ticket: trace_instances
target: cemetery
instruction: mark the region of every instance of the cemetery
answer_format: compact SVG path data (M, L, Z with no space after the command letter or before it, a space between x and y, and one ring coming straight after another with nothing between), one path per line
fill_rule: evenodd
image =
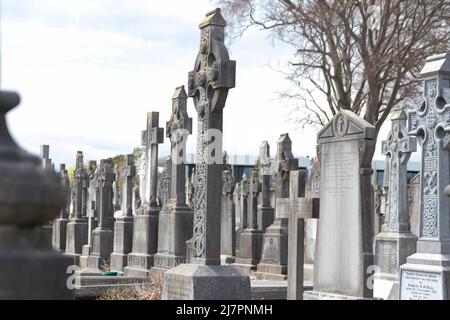
M70 155L73 163L56 163L51 158L54 148L43 139L39 157L23 149L12 138L16 128L7 124L7 114L22 103L18 92L0 90L0 299L14 300L33 299L121 300L125 299L180 300L450 300L450 50L420 56L416 95L407 97L415 101L413 105L399 103L383 113L387 135L376 121L350 108L337 108L312 138L316 146L315 154L296 156L302 141L294 139L294 133L280 131L277 140L263 140L248 152L257 156L241 159L224 149L223 142L228 133L224 115L231 108L246 108L229 103L242 64L228 47L228 11L218 8L198 15L199 41L196 59L182 71L186 82L176 85L164 108L170 109L170 118L162 118L162 109L149 107L141 122L132 124L141 127L140 146L129 146L129 153L90 160L81 149ZM193 142L195 154L187 153L187 144ZM254 118L250 126L267 126ZM370 91L363 100L368 104L372 98ZM375 152L382 154L383 160L374 160ZM116 130L105 124L101 130ZM161 152L166 145L170 153Z

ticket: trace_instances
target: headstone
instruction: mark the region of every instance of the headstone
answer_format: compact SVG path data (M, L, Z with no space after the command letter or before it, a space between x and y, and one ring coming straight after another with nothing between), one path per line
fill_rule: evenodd
M420 171L411 179L408 188L408 210L411 232L418 238L420 234L420 199L421 195L420 182L421 178L420 177Z
M261 190L261 184L259 181L258 169L252 169L250 178L248 202L249 206L249 222L247 228L240 233L240 244L239 253L236 259L234 266L246 274L250 275L252 271L257 269L257 266L261 258L263 235L263 231L258 229L257 220L257 200Z
M317 235L317 228L318 218L305 218L305 237L304 250L305 254L304 259L304 281L313 281L314 273L314 260ZM308 175L305 193L305 198L310 199L318 206L320 205L320 163L317 157L314 157L310 162L308 170Z
M424 82L424 97L418 109L408 112L408 130L410 135L417 136L422 147L421 176L421 196L420 207L421 227L419 239L417 243L417 252L407 258L407 263L401 267L400 276L400 299L443 300L450 299L450 206L450 200L442 190L450 183L450 160L449 147L450 137L448 133L450 122L450 63L450 53L428 57L425 65L420 74Z
M320 217L318 221L318 226L315 257L314 292L305 292L309 299L359 299L372 297L372 288L368 284L368 278L372 276L370 268L373 264L372 242L373 238L373 204L371 182L371 155L375 142L375 127L348 110L340 110L333 118L318 134L318 146L317 153L320 160Z
M192 133L192 119L188 117L187 108L187 96L183 86L177 87L172 98L172 112L170 120L166 125L166 135L171 140L170 174L168 183L169 189L168 198L163 207L159 216L158 252L155 256L155 260L154 267L163 271L169 269L186 262L186 241L192 238L193 218L192 210L186 204L185 182L186 180L186 145L188 136Z
M258 279L281 280L285 280L287 276L288 226L289 212L289 179L290 171L298 169L298 159L294 158L292 151L292 142L288 134L282 134L277 143L277 154L274 164L277 169L276 176L276 186L275 219L273 224L267 228L264 237L261 261L258 265L256 274ZM303 186L303 195L305 190Z
M74 176L74 180L72 188L71 198L72 202L72 212L70 216L70 220L67 226L67 237L66 250L65 254L73 258L74 260L74 264L79 265L80 260L80 256L82 252L82 246L87 243L88 237L88 223L87 219L83 214L83 198L84 194L83 189L83 183L86 173L83 162L83 153L79 150L76 156Z
M119 181L120 173L117 163L114 167L114 173L116 177L116 178L113 183L113 212L115 213L121 210L122 197L121 194L122 193L121 186Z
M49 157L50 148L49 145L41 145L40 150L40 155L42 166L45 170L53 171L54 169L53 164L52 166L52 161ZM42 226L43 237L45 237L45 242L49 245L47 246L52 247L53 231L53 226L51 221Z
M267 141L263 141L260 147L260 150L258 162L259 173L261 185L261 204L262 205L258 206L257 221L258 229L263 232L273 223L274 217L274 209L271 205L270 200L270 189L271 177L272 173L271 170L270 147Z
M399 270L400 266L406 262L406 258L416 251L416 245L417 237L410 232L407 200L407 163L412 152L416 151L416 139L408 136L406 128L406 122L407 118L406 113L402 110L395 110L391 112L391 120L392 126L386 141L382 141L382 154L385 154L389 167L390 178L389 185L389 211L386 215L386 222L382 227L382 232L375 237L375 264L380 270L375 274L374 287L374 296L391 300L398 300Z
M88 258L88 269L93 271L97 270L101 270L110 265L110 257L113 250L114 237L113 228L113 194L113 182L115 181L115 177L112 160L111 158L105 160L101 160L99 167L100 173L97 182L97 208L99 216L99 221L98 226L92 231L92 251Z
M128 256L128 265L124 269L124 274L128 276L147 277L154 262L154 256L157 252L158 228L159 213L161 209L157 202L158 144L163 143L164 135L164 129L158 127L159 123L159 112L149 112L147 115L147 130L142 132L142 145L145 146L146 154L146 172L141 196L142 204L134 216L134 226L132 251Z
M66 247L67 235L67 225L69 221L70 201L70 182L67 170L65 164L60 164L60 175L64 189L66 192L65 200L65 204L62 208L59 216L54 222L52 240L53 248L60 252L65 252Z
M163 207L170 197L171 185L170 186L171 180L172 172L172 164L171 157L170 155L166 157L165 161L165 165L161 174L159 178L158 185L158 191L157 189L158 197L158 201L162 208Z
M216 299L250 299L250 281L248 277L242 274L232 266L221 266L220 253L220 201L222 186L222 138L223 110L229 89L234 87L235 81L235 61L229 60L228 53L224 43L224 28L226 23L220 12L220 8L208 13L200 25L201 32L200 51L195 62L194 71L189 73L188 95L193 98L198 115L198 126L197 157L195 180L193 243L193 264L182 264L166 272L162 295L163 299L211 300Z
M228 155L225 151L223 156L224 166L222 174L222 181L223 185L221 203L221 256L225 263L230 263L234 262L234 258L236 255L236 230L235 207L233 199L234 195L235 183L232 172L232 168L228 161Z
M133 179L135 175L135 171L133 155L129 153L126 157L125 169L122 171L123 181L123 197L121 215L116 220L114 224L114 250L111 256L111 270L122 273L127 264L127 258L132 249L133 229L133 207L132 205L133 189L134 184ZM116 176L116 181L120 180Z
M15 143L10 134L5 119L6 113L19 104L20 100L19 96L14 92L0 91L0 240L0 293L1 299L9 300L58 299L71 299L72 295L66 284L67 276L66 272L71 262L68 258L49 248L42 238L41 226L56 217L65 204L66 198L66 191L61 183L61 177L52 170L44 170L41 165L39 159L23 150Z
M301 183L304 182L304 172L300 170L295 170L290 172L290 206L289 227L288 250L288 279L287 300L302 300L304 288L304 259L305 255L304 251L305 239L305 222L306 218L310 218L317 217L319 208L318 203L318 198L305 198Z
M237 195L237 203L236 207L238 211L239 219L239 223L238 227L236 231L236 255L238 256L239 254L241 243L240 241L242 232L248 227L248 200L250 189L249 182L245 173L244 173L242 177L240 182L236 185Z

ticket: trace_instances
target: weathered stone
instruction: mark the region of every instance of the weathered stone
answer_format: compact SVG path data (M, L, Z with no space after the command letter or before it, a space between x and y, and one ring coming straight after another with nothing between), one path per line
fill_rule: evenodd
M79 264L80 256L82 252L82 246L88 242L88 223L87 218L83 216L82 207L83 209L83 196L85 195L83 191L83 181L85 178L86 174L83 163L83 153L78 150L76 157L76 164L74 174L74 182L72 188L71 198L72 202L72 211L70 215L70 220L67 226L67 237L66 250L65 254L74 259L74 264Z
M405 300L411 299L434 300L450 299L450 231L450 201L443 189L450 184L450 136L449 132L450 124L450 53L446 53L429 57L420 74L424 85L423 98L418 109L409 111L407 120L409 134L417 136L422 147L421 176L421 192L420 209L421 227L419 240L417 242L417 252L407 258L407 263L401 266L400 275L400 299Z
M66 271L71 262L68 258L53 250L43 241L41 226L55 218L65 205L67 191L61 182L61 177L52 170L44 170L41 165L39 159L23 150L15 143L10 134L5 119L6 113L19 104L21 98L14 92L0 91L0 262L0 293L1 299L71 299L72 295L66 284L67 276Z
M91 271L103 269L110 264L110 256L113 251L114 238L113 229L113 205L112 201L113 195L113 183L115 179L113 168L112 158L100 161L98 178L97 183L97 200L99 216L99 223L92 233L92 250L87 260L88 267Z
M288 134L282 134L277 143L277 154L273 165L277 169L276 176L276 188L275 219L273 224L267 228L264 237L261 261L258 265L256 274L258 279L283 280L287 279L287 265L288 235L288 222L290 210L289 177L290 171L298 169L298 159L294 158L292 151L292 142ZM304 188L305 182L303 181L302 191L304 196L305 189Z
M406 258L416 251L416 245L417 237L413 235L410 231L407 201L407 163L412 152L416 151L416 139L408 136L406 128L406 113L402 110L393 110L391 118L392 126L386 141L382 141L382 154L386 154L386 160L389 165L389 211L386 215L386 222L382 227L382 232L375 237L375 263L378 267L379 271L375 273L374 288L374 296L386 299L394 300L398 300L399 270L400 266L406 262Z
M342 298L348 297L359 298L372 298L372 289L367 286L368 278L371 274L369 267L373 265L373 255L372 251L373 229L372 223L373 205L371 193L371 152L375 143L375 127L348 110L341 110L318 134L318 147L317 152L320 162L320 217L318 221L318 226L315 256L314 292L329 295L338 295Z
M133 210L132 206L133 188L133 178L135 175L135 169L133 155L130 154L126 156L126 164L125 169L122 173L124 182L122 188L124 192L123 201L121 207L121 216L117 217L114 226L114 250L111 256L111 270L122 272L128 261L128 254L132 251L133 228ZM115 181L118 181L117 177Z
M159 112L149 112L147 115L147 130L142 132L142 144L146 150L146 157L145 164L146 172L141 195L142 204L139 208L134 217L133 246L132 251L128 256L128 265L124 269L125 276L141 276L145 277L149 275L149 271L154 262L154 256L157 252L158 228L159 213L161 209L157 202L157 178L158 156L158 144L163 143L164 135L164 129L158 127L159 123Z
M270 147L267 141L263 141L260 147L260 152L258 161L257 166L259 168L259 172L261 185L261 203L258 207L257 219L258 229L265 232L268 227L273 223L274 217L274 209L271 205L270 200L270 196L271 168Z
M408 188L408 211L411 231L416 237L420 237L420 198L421 194L420 189L420 172L414 176L410 181Z
M70 201L70 183L68 173L65 164L60 164L60 176L64 187L66 191L66 205L61 209L59 217L54 221L52 239L52 245L54 249L60 252L64 252L66 248L67 234L67 225L69 221Z
M54 167L53 166L52 161L49 157L50 148L49 145L41 145L40 149L40 153L41 163L44 170L54 171ZM52 222L48 222L42 226L42 232L44 239L43 241L48 244L49 247L52 247L53 231L53 226Z
M227 263L232 263L236 254L236 232L235 209L235 205L233 200L235 183L232 173L232 169L228 162L228 156L225 151L223 155L224 168L222 174L222 181L223 185L221 203L221 256L225 261Z
M186 145L188 136L192 133L192 119L188 117L187 108L187 96L183 86L176 87L172 100L172 112L170 120L166 125L166 134L171 142L171 154L169 162L170 174L168 183L169 187L168 199L164 205L159 216L158 252L155 256L155 260L154 267L160 271L164 271L186 262L186 241L192 238L193 220L193 214L191 208L186 205L185 183L186 179Z
M235 81L235 61L229 60L228 52L224 43L224 28L226 23L220 12L220 8L208 13L200 25L201 33L200 50L197 57L193 71L189 73L188 95L193 98L198 117L197 158L195 180L194 215L192 259L193 264L180 265L166 272L163 290L163 299L250 299L251 295L249 278L230 266L220 266L220 228L221 210L220 191L222 187L222 139L223 111L229 89L234 87Z

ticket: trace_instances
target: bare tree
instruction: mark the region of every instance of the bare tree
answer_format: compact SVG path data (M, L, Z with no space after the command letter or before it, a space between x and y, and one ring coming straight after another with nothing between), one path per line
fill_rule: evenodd
M297 121L302 125L323 125L341 109L351 110L376 127L377 133L393 108L408 103L419 94L420 87L418 79L418 73L427 56L448 50L450 35L448 27L450 12L450 0L354 0L214 0L221 6L230 25L229 32L232 37L240 36L248 27L257 26L264 30L269 30L276 39L294 47L296 51L293 61L289 61L289 70L286 74L287 78L295 84L295 90L285 91L282 96L302 102L297 107L303 112Z

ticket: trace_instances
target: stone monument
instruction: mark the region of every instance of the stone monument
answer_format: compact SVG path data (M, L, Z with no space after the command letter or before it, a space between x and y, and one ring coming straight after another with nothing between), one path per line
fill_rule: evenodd
M163 143L164 135L164 129L158 127L159 123L159 112L149 112L147 115L147 130L142 132L142 145L145 146L146 154L146 162L145 166L146 170L145 178L143 182L141 197L142 205L135 214L134 219L134 226L132 251L128 256L128 265L124 269L125 276L147 277L154 262L154 256L157 252L158 228L159 213L161 209L157 202L157 190L158 152L158 144Z
M192 264L182 264L166 272L162 296L163 299L208 300L220 299L225 300L250 299L250 278L242 274L232 266L221 266L220 251L220 218L222 181L221 176L223 167L222 160L222 138L223 110L229 90L235 86L235 61L229 60L228 52L224 43L224 30L226 23L220 12L220 8L208 13L200 25L201 32L200 49L194 67L194 71L189 72L188 95L193 98L198 117L197 158L195 177L193 244L193 251Z
M416 151L416 138L407 136L406 123L407 117L405 111L401 110L395 110L391 112L391 129L386 140L382 142L382 154L386 154L386 160L389 166L389 211L386 215L386 223L382 225L382 232L375 236L375 264L381 269L375 274L374 291L374 296L391 300L398 300L399 270L400 266L406 263L406 258L416 251L416 245L417 237L410 232L407 198L407 163L410 157L411 153Z
M274 217L274 209L270 203L270 191L271 177L272 173L271 170L271 166L272 162L270 158L270 147L267 141L263 141L260 147L259 157L257 165L259 169L259 173L261 185L261 203L258 207L257 218L257 223L259 231L265 232L267 228L273 223Z
M111 256L111 270L122 273L127 264L127 258L132 249L133 229L133 209L132 205L133 189L134 184L133 179L135 175L135 167L132 153L126 156L126 162L123 174L124 181L123 184L123 198L121 208L121 216L116 218L114 225L114 250ZM115 181L118 181L117 177Z
M408 130L410 135L417 136L422 147L420 219L420 234L417 243L417 252L407 258L407 263L401 266L400 275L400 300L418 299L445 300L450 298L450 199L442 190L450 183L450 136L449 132L450 128L450 85L450 53L446 53L429 57L420 74L423 79L424 89L423 99L418 109L408 112Z
M221 202L221 256L225 263L230 263L234 262L234 258L236 255L236 228L235 209L235 205L233 200L235 185L231 166L228 162L228 155L225 151L223 154L224 168L222 174L222 182L223 184Z
M67 170L65 164L60 164L60 175L65 192L66 191L65 204L61 209L59 217L54 221L53 230L52 240L53 248L57 251L61 252L65 252L66 247L67 235L67 225L69 221L70 201L70 182Z
M305 292L305 298L312 299L353 299L372 298L373 294L372 288L368 284L368 279L372 274L369 267L373 265L372 243L373 239L373 207L371 177L373 171L371 167L371 154L374 148L376 132L375 127L348 110L341 110L333 118L318 134L318 143L317 152L320 162L320 216L318 224L315 258L314 291L310 293Z
M170 139L171 143L170 171L169 196L160 213L159 218L158 252L155 256L155 269L166 270L186 262L186 241L192 238L193 218L193 214L191 209L186 203L185 183L186 181L186 145L188 136L192 133L192 119L188 117L187 108L187 95L184 89L184 85L176 88L172 100L172 112L170 120L166 125L166 136Z

